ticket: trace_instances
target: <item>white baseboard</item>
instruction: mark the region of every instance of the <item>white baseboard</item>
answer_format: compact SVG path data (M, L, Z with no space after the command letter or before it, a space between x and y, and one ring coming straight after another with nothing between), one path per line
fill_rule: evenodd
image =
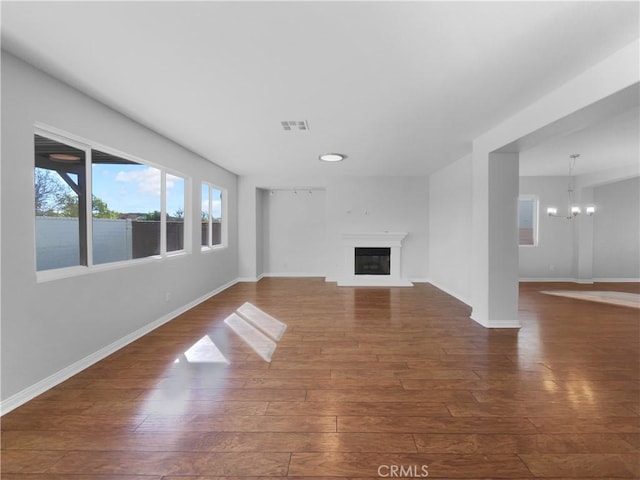
M524 277L519 279L520 282L527 283L544 282L548 283L557 282L565 282L581 284L606 283L640 283L640 278L608 278L596 277L592 279L579 279L571 277L541 277L537 278L533 277Z
M472 315L470 318L477 323L481 325L486 328L521 328L521 325L518 319L513 320L507 319L509 320L495 320L485 321L482 319L476 318Z
M267 273L263 274L264 277L279 278L316 278L325 277L325 274L311 273L292 273L287 272L283 273Z
M258 275L260 276L254 277L240 277L235 281L242 283L254 283L260 281L266 275L262 274Z
M362 279L352 280L349 279L345 280L339 280L337 283L338 286L349 287L379 287L383 288L388 287L413 287L413 283L407 280L401 279L394 280L380 279Z
M525 283L546 282L562 282L579 283L577 279L572 277L523 277L519 278L519 282ZM589 283L585 280L582 280L583 283Z
M409 281L413 283L431 283L429 279L427 278L410 278Z
M593 280L594 282L613 283L640 283L640 278L594 278Z
M25 403L59 384L145 335L190 309L236 284L238 278L188 303L152 322L106 346L76 362L45 378L0 402L0 416L6 414Z

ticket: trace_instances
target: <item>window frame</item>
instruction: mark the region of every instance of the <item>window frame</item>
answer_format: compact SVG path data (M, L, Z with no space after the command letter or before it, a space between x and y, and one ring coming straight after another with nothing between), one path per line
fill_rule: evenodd
M208 232L207 237L208 241L208 245L201 245L201 252L220 250L228 247L227 224L227 190L224 188L218 185L208 181L202 181L200 191L200 204L202 204L202 186L208 186L208 225L207 223ZM213 191L215 188L221 192L221 233L220 244L212 244L213 236L212 226L213 222Z
M86 198L91 200L93 195L92 174L93 161L92 156L93 149L112 155L146 166L158 169L161 174L161 197L160 254L144 257L97 264L93 264L93 214L92 201L85 201L86 224L84 233L81 237L86 253L86 264L43 270L37 270L36 256L37 244L34 214L34 228L33 232L34 248L34 264L37 283L127 267L190 254L191 248L191 178L184 173L138 157L108 146L98 143L41 123L35 122L33 129L33 135L38 135L70 146L85 151L85 156ZM184 179L184 249L166 252L166 177L167 173ZM32 186L35 182L35 164L32 170ZM35 158L35 149L32 136L32 158ZM35 199L32 199L32 211L35 211Z
M164 252L166 257L169 257L185 253L187 254L191 253L191 237L192 239L191 218L191 178L180 172L169 168L161 167L161 191L162 195L161 206L161 216L164 220L161 222L161 253ZM177 250L167 251L166 246L167 239L166 226L167 205L166 198L166 174L184 179L183 217L184 221L183 244L183 249ZM164 227L164 234L162 231Z
M518 223L517 221L518 228L518 247L537 247L539 243L539 209L540 203L538 195L528 194L518 194ZM520 225L520 215L519 210L520 200L533 200L532 225L532 234L533 244L520 244L520 238L519 233L521 228Z

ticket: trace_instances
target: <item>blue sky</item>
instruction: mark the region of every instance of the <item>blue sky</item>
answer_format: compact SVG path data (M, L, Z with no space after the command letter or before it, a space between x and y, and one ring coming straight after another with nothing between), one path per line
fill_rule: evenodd
M107 203L109 209L121 213L145 213L160 210L161 181L160 170L144 165L124 165L94 164L92 171L92 184L93 194ZM182 178L167 174L167 213L173 216L179 210L184 210L184 195L185 182ZM221 203L218 199L213 205L214 217L220 217Z

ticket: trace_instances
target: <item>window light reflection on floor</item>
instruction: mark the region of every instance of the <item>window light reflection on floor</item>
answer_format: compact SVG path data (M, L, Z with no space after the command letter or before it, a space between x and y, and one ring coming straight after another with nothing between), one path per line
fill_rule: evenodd
M205 335L188 349L188 350L184 352L184 356L189 363L221 363L230 364L230 362L222 353L207 334ZM179 357L174 363L180 363Z
M246 321L235 312L225 319L225 323L265 361L269 362L271 361L271 357L277 346L274 341L251 324Z
M287 327L287 325L261 310L249 302L245 302L242 306L237 309L237 313L264 333L276 341L279 341L282 337Z

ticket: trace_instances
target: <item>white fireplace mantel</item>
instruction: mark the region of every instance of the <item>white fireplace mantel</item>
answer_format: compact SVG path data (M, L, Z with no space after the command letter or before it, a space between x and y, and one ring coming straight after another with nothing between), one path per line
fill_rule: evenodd
M378 233L346 233L342 235L343 239L344 262L342 275L338 282L338 286L385 286L389 287L402 286L414 286L411 282L402 278L401 271L401 252L403 239L407 236L406 232L402 233L390 232L380 232ZM390 275L355 275L355 248L390 248Z

